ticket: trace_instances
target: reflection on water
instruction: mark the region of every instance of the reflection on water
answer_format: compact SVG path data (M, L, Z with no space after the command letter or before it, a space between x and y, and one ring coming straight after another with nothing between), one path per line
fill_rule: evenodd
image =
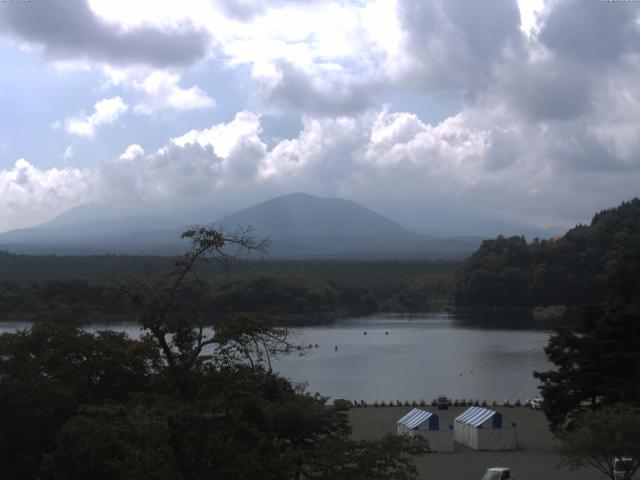
M303 345L318 345L300 356L296 353L281 358L274 366L280 373L296 382L308 381L308 390L334 398L346 398L354 400L429 400L441 393L454 398L474 398L500 401L530 398L537 395L537 382L532 376L533 370L545 370L549 368L543 351L550 333L523 319L482 318L471 313L459 314L442 313L417 315L381 315L340 321L332 325L300 328L291 330L293 342ZM125 331L135 338L142 332L136 323L113 325L91 325L87 330L111 329ZM29 324L22 322L0 323L0 332L28 328Z

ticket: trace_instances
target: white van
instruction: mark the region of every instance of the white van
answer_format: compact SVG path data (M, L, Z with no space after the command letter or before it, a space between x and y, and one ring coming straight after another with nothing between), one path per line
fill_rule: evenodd
M539 397L535 397L537 398L532 399L530 403L530 408L535 410L539 410L542 409L543 399Z
M511 478L510 473L511 469L503 467L494 467L488 469L484 475L481 480L510 480Z

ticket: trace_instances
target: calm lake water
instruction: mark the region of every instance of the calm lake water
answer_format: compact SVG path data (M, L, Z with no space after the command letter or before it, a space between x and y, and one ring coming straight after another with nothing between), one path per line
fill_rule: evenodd
M275 369L295 382L308 382L308 391L321 393L332 398L373 401L432 399L440 393L453 398L473 398L502 401L506 398L512 400L536 397L538 381L531 376L534 370L543 371L549 368L543 349L548 340L550 331L533 326L520 319L487 320L472 314L443 314L406 315L375 315L370 317L343 320L331 325L291 329L293 343L315 346L299 356L297 352L282 358L274 365ZM106 327L125 331L134 336L140 335L139 327L133 323ZM11 331L29 326L23 323L0 323L0 332ZM94 324L89 330L105 328Z

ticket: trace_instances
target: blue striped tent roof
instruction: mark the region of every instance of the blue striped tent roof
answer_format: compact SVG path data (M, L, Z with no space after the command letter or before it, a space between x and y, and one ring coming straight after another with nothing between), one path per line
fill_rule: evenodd
M455 418L455 421L477 427L481 426L486 420L496 415L500 415L498 412L491 410L479 407L471 407Z
M429 420L429 418L435 415L431 412L415 408L408 413L400 419L396 423L405 425L408 429L413 429L418 427Z

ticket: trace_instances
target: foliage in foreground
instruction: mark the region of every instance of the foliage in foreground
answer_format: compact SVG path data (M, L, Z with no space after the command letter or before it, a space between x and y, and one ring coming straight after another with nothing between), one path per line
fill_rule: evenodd
M270 358L294 347L288 343L286 330L272 328L247 316L228 317L217 322L212 333L207 334L199 314L198 279L194 272L198 263L208 257L227 262L229 244L251 249L262 248L246 231L229 237L215 231L200 229L184 234L193 241L193 250L178 262L169 276L154 282L125 285L121 288L132 300L144 332L140 339L132 339L119 332L84 332L73 319L57 318L35 324L29 331L0 335L0 478L23 479L165 479L169 480L230 479L372 479L412 480L417 474L410 457L427 452L425 441L392 436L375 441L352 441L344 403L327 406L325 397L305 393L271 371Z
M640 251L624 257L613 266L609 278L609 292L607 303L588 307L579 323L573 329L562 328L552 336L545 350L550 361L556 366L555 370L535 374L542 382L543 408L552 429L562 442L562 453L566 463L575 468L591 466L613 480L621 479L619 471L614 474L614 466L624 460L628 464L623 480L630 480L640 464Z
M561 435L562 445L561 451L566 463L574 468L580 468L588 466L595 468L611 480L616 480L614 469L616 462L626 461L627 467L624 473L624 480L630 480L640 466L640 410L626 407L606 407L599 410L582 412L576 420L576 427L571 431L566 432Z
M543 408L553 430L571 429L577 415L584 411L623 404L640 408L640 252L633 256L626 257L624 262L620 262L610 277L609 298L607 304L588 306L576 327L559 329L551 338L545 350L550 361L556 366L555 370L534 374L542 381L541 391L544 398Z

